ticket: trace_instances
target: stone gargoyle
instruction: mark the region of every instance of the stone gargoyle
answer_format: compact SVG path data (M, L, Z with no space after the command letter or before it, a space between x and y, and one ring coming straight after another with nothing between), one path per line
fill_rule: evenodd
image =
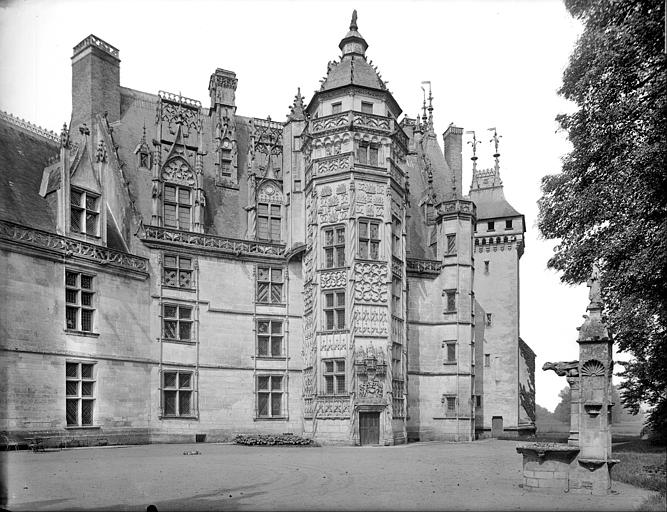
M570 361L564 362L563 361L554 363L550 362L546 362L541 369L544 371L553 370L558 376L575 377L579 375L578 369L579 361Z

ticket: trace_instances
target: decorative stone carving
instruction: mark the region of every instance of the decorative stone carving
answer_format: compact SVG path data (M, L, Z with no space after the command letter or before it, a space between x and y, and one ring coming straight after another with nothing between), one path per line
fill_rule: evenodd
M387 302L387 276L388 272L386 264L382 263L355 263L355 301L362 302Z
M330 116L322 117L312 120L310 129L311 133L315 133L327 130L340 128L348 125L348 113L341 113Z
M386 190L386 185L363 182L359 182L357 185L355 200L356 204L356 214L371 217L380 218L384 217L384 210Z
M335 194L330 185L326 185L320 188L318 192L319 196L317 213L320 224L343 222L349 215L350 202L347 184L341 183L336 189Z
M319 346L321 351L346 350L347 348L347 333L330 333L328 334L322 334L318 335L319 339Z
M413 259L407 259L406 264L406 268L408 272L416 274L430 274L434 276L439 275L442 268L442 263L438 260L427 260L417 259L411 258Z
M134 271L148 272L148 260L143 258L97 245L34 229L21 226L0 219L0 238L24 245L55 251L65 257L75 256L93 261L100 264L115 266Z
M552 370L559 376L575 377L579 375L578 369L579 361L571 361L567 362L558 362L554 363L550 362L546 362L541 369L544 371Z
M268 182L261 186L257 195L258 202L269 202L275 204L282 204L283 200L283 196L282 192L278 187L276 183L272 182Z
M139 237L146 242L165 242L170 244L186 246L230 254L237 256L244 255L254 255L283 257L285 253L285 248L283 244L255 241L232 239L217 236L186 232L154 226L143 226Z
M328 418L333 419L335 418L346 419L350 417L350 400L347 398L322 397L317 399L316 412L316 418Z
M351 154L345 154L343 155L337 155L317 161L315 164L317 167L317 175L325 175L349 171L351 167Z
M162 173L162 179L167 182L190 187L194 187L196 183L195 175L186 161L179 157L180 158L175 158L168 161L163 168Z
M304 396L312 396L315 390L314 385L314 372L312 367L308 368L305 368L303 372L303 392Z
M581 377L601 377L605 375L605 368L603 364L599 361L593 359L588 361L582 366L581 371Z
M198 101L163 91L157 92L161 100L158 106L158 119L167 122L170 134L175 134L177 130L176 127L179 125L183 127L183 137L188 138L191 130L200 131L201 126L200 117L201 103Z
M319 274L319 278L320 288L324 290L327 289L344 288L346 284L346 272L344 269L339 271L329 272L323 272Z
M369 397L371 396L376 397L382 397L384 392L384 387L382 382L375 380L371 380L364 383L359 384L359 397Z
M304 287L304 312L308 312L312 311L313 307L314 293L314 287L307 283Z
M355 332L357 335L372 336L388 336L388 312L386 307L378 306L356 306L354 309L354 322Z
M369 114L355 112L353 118L354 128L366 128L374 130L390 131L391 127L390 119L386 117Z

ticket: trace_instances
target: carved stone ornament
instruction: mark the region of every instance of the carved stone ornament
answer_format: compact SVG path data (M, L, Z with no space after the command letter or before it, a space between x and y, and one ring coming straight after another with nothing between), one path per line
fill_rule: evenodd
M257 197L259 202L265 202L275 204L282 204L283 198L282 192L275 183L271 182L266 183L260 187Z
M545 363L542 368L543 371L553 370L558 376L575 377L579 376L578 366L580 361L570 361L568 362L558 362L554 363L550 362Z
M356 214L371 217L376 217L383 218L384 213L387 187L385 185L379 184L361 182L357 184L356 198Z
M319 189L319 197L317 213L320 223L335 223L344 221L348 217L350 205L349 194L346 184L341 183L336 187L335 194L330 185L325 185Z
M605 367L600 361L592 359L588 361L582 366L581 371L581 376L586 377L600 377L605 375Z
M383 383L376 380L370 380L366 382L359 385L359 397L367 397L371 396L378 397L383 397L384 388Z
M190 187L194 187L196 183L195 176L187 162L181 158L176 158L167 162L163 168L162 173L162 179L167 182Z
M346 270L341 270L339 271L320 273L319 278L321 290L330 289L341 288L345 287L346 281Z
M354 310L354 319L355 333L359 335L372 336L388 336L388 312L386 307L378 306L356 306Z
M388 272L386 264L378 263L355 263L355 300L363 302L387 302L387 276Z
M317 399L315 415L319 418L349 418L350 414L350 400L347 398L319 398Z

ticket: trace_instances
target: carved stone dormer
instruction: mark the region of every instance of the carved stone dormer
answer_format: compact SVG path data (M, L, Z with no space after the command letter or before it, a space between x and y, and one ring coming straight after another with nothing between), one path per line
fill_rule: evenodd
M204 212L206 203L203 190L203 151L201 109L201 103L182 96L160 91L157 109L156 138L153 144L156 148L153 165L152 202L152 224L185 231L204 232Z

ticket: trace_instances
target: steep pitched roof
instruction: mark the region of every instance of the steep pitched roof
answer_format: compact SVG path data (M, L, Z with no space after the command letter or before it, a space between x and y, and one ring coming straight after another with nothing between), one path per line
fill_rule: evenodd
M55 134L52 133L3 113L0 117L0 219L48 231L55 231L55 220L47 200L39 195L44 168L48 165L49 159L57 155L59 148Z

